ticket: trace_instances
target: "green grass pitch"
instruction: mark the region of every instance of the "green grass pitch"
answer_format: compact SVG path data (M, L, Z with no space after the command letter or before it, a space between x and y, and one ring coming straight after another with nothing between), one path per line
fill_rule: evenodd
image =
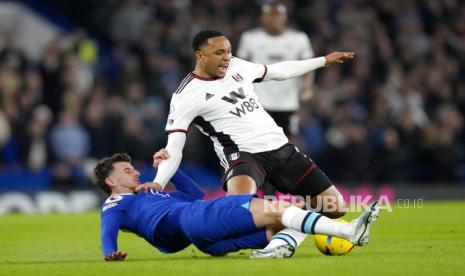
M252 260L248 258L249 250L231 254L226 257L209 257L191 246L177 254L165 255L158 252L142 239L128 233L119 233L119 249L128 252L127 261L119 263L108 263L103 261L99 244L99 213L56 215L36 215L32 216L15 214L0 217L0 275L118 275L192 275L275 275L279 273L286 275L296 274L307 275L465 275L465 202L431 202L425 201L422 208L396 208L391 212L382 211L380 218L373 227L369 246L361 248L355 248L349 255L332 257L323 255L317 251L313 244L313 240L309 238L300 246L293 258L282 260ZM351 214L346 219L352 218L356 214Z

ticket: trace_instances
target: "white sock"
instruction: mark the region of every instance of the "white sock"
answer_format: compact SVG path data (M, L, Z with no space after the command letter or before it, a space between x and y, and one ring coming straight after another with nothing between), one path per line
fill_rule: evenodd
M333 236L343 238L349 240L352 236L353 231L352 230L348 223L338 222L324 216L321 216L316 223L316 224L314 228L314 234L321 234Z
M282 217L282 221L283 225L289 228L299 231L303 233L316 234L321 234L334 236L339 237L346 239L351 239L351 227L348 228L349 224L334 221L318 213L314 212L306 211L294 206L291 206L285 210Z
M306 237L307 235L301 232L297 231L293 229L285 228L274 235L269 243L264 249L271 249L276 247L279 246L288 244L295 248L297 248L303 241Z

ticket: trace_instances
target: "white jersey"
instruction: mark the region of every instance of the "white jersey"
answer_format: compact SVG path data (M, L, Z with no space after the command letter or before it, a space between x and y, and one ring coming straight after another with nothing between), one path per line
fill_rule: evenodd
M201 78L192 73L185 77L178 88L173 94L170 105L170 111L166 128L167 133L179 131L186 132L190 124L194 123L202 132L210 137L214 143L215 150L223 166L227 167L226 156L234 160L238 151L243 151L253 153L268 151L276 149L286 144L288 140L281 129L264 109L258 101L254 89L253 82L262 81L266 73L266 66L252 63L233 57L231 60L225 76L219 79L209 79Z
M254 29L243 33L241 37L237 53L237 57L253 62L267 65L283 61L308 59L313 58L314 54L309 39L305 33L288 28L280 36L272 36L268 34L262 29ZM294 111L298 109L299 105L299 91L301 87L302 78L295 78L282 81L271 81L261 84L256 85L255 90L261 103L265 109L272 111Z

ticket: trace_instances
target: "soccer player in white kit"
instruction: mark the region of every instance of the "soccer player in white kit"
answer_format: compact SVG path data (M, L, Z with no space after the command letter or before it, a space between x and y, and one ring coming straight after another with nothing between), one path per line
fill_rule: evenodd
M265 3L261 8L261 27L244 32L241 37L237 52L237 57L256 63L267 65L287 60L299 60L313 58L314 56L310 41L305 33L291 28L286 27L287 19L287 10L285 5L280 2ZM299 101L300 95L305 99L309 98L313 95L312 86L314 78L314 73L310 72L298 78L294 78L281 81L269 81L260 83L255 85L255 91L261 104L268 113L282 129L291 142L294 142L299 129L297 111L299 107ZM274 195L276 191L275 187L269 183L265 182L262 187L262 189L265 195Z
M251 62L268 65L278 62L289 60L296 60L309 59L315 57L310 41L305 33L291 28L286 27L287 19L287 10L284 4L277 2L263 4L261 11L261 27L250 30L243 33L240 40L236 56ZM307 98L311 97L314 74L310 72L299 78L294 78L281 81L270 81L261 83L255 85L255 91L261 104L279 126L283 128L285 134L292 140L290 136L298 134L298 121L295 113L299 107L299 95L302 91L302 97Z
M286 61L267 66L246 61L232 56L230 41L219 31L205 30L196 34L192 44L196 57L196 69L187 75L174 93L171 101L166 130L169 135L166 149L170 157L160 163L156 177L150 188L162 189L177 170L182 158L182 151L185 144L188 127L192 123L212 139L216 152L225 171L222 183L228 194L253 194L266 181L272 183L280 192L311 197L311 206L315 206L319 197L331 197L334 208L328 211L324 208L320 211L330 217L339 217L345 214L342 196L332 183L310 158L298 151L297 147L289 143L286 136L260 104L254 91L254 83L269 80L283 80L300 76L313 70L355 57L353 52L335 52L322 57L298 61Z

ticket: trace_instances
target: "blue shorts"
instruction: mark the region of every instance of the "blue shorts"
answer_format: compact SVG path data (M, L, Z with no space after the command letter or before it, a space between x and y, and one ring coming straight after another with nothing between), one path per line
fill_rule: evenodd
M249 248L262 248L267 245L266 228L258 229L253 220L252 214L248 209L250 202L254 195L234 195L206 201L200 200L194 202L182 210L179 219L180 226L184 233L193 244L203 252L213 255L223 255L227 253Z

